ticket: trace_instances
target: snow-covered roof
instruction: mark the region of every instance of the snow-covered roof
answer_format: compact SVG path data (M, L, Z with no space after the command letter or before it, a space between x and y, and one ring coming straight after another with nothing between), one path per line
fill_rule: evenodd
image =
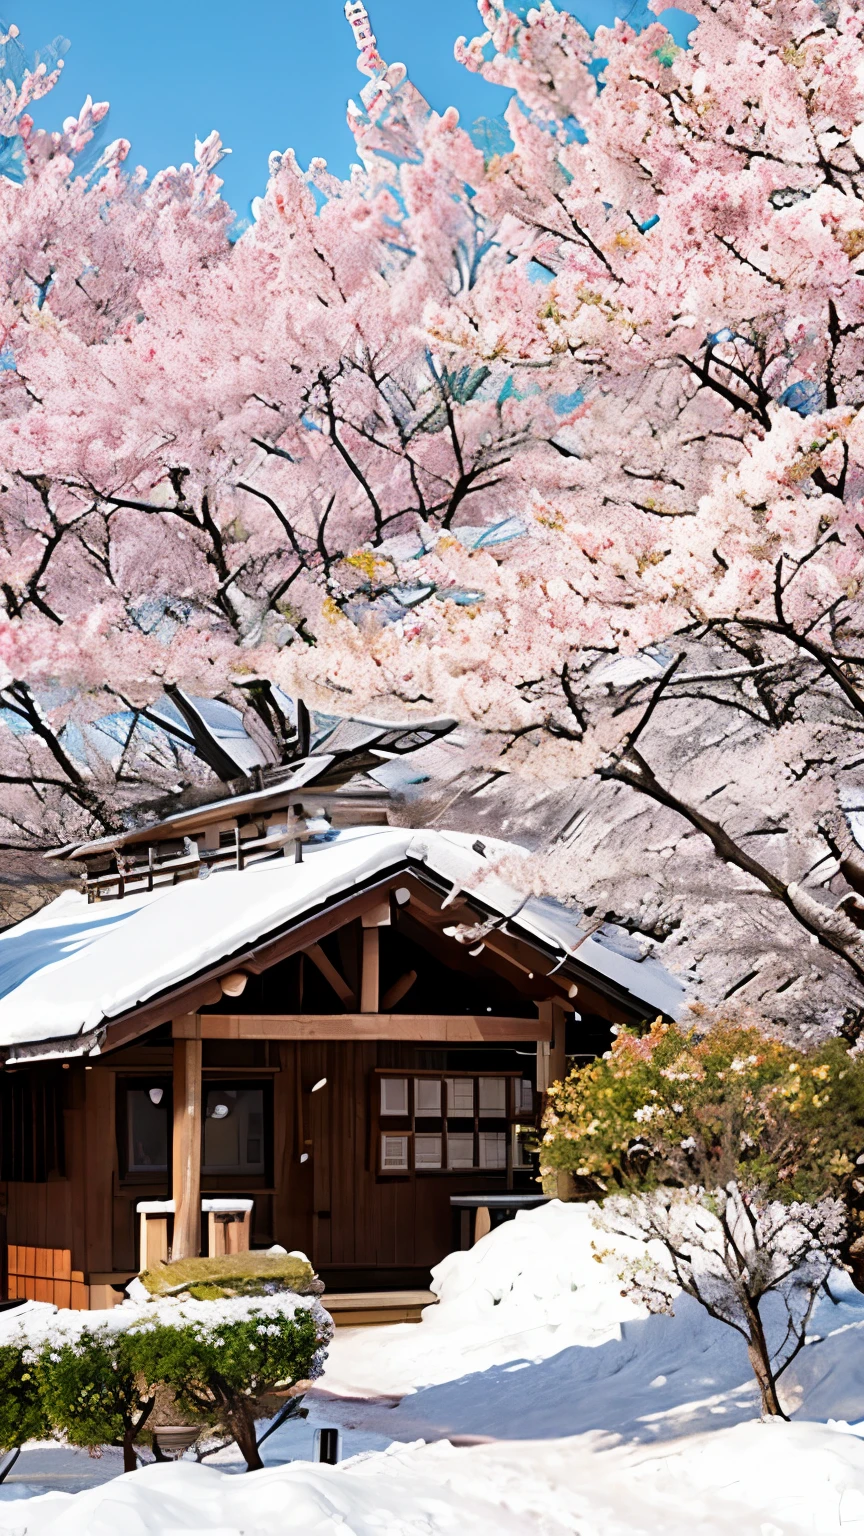
M0 934L0 1047L24 1047L77 1037L80 1052L98 1046L99 1031L114 1020L340 899L405 869L454 889L461 889L488 912L508 919L508 931L538 945L563 962L578 944L576 963L612 984L639 1007L675 1015L683 1000L683 985L623 932L585 936L574 912L552 901L526 898L497 874L489 862L504 853L519 854L516 847L485 838L481 854L467 834L374 827L331 833L324 842L308 844L302 864L280 857L242 871L216 870L208 879L187 881L105 903L89 903L83 895L69 891L31 917Z

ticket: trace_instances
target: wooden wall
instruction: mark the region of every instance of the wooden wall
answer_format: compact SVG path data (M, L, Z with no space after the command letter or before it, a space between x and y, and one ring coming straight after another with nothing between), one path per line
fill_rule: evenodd
M250 1187L241 1191L255 1198L251 1245L264 1248L274 1242L306 1252L331 1286L344 1289L395 1288L428 1282L428 1269L451 1249L455 1237L448 1196L457 1192L504 1191L504 1180L494 1175L454 1174L380 1178L372 1138L371 1095L374 1069L430 1066L429 1049L406 1043L291 1042L265 1047L274 1105L273 1181L266 1189ZM77 1063L64 1072L66 1175L41 1182L0 1184L0 1220L6 1212L6 1242L17 1248L70 1251L72 1268L93 1285L118 1284L137 1270L138 1221L134 1209L139 1198L165 1198L168 1184L147 1186L120 1181L115 1108L117 1077L136 1070L137 1054L124 1050L87 1067ZM252 1071L243 1042L205 1042L205 1082L210 1049L223 1072L233 1066ZM487 1070L514 1067L515 1059L490 1049ZM153 1051L153 1071L164 1073L160 1052ZM323 1077L327 1087L314 1094L309 1090ZM208 1187L207 1193L240 1193Z
M286 1236L276 1236L287 1247L305 1247L292 1237L304 1221L309 1253L332 1288L392 1288L428 1282L427 1271L454 1247L454 1228L449 1199L455 1193L505 1192L503 1176L458 1173L382 1178L377 1173L376 1150L372 1144L372 1075L375 1067L410 1068L425 1065L424 1053L413 1046L383 1042L364 1044L303 1044L298 1052L305 1111L304 1138L310 1162L286 1166ZM496 1052L489 1052L487 1071L514 1064ZM326 1075L327 1088L309 1096L309 1087ZM292 1187L298 1192L296 1202L289 1197Z

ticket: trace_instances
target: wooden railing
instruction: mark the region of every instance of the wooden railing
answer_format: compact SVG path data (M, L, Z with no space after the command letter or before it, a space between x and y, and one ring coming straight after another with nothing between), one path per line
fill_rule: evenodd
M297 830L292 830L256 838L242 838L237 834L233 844L212 850L201 849L192 841L188 852L159 860L153 857L153 844L148 850L148 862L135 863L118 856L119 871L101 875L87 875L84 884L89 901L120 898L131 891L153 890L154 886L173 884L185 879L197 878L203 868L229 867L241 870L248 864L273 856L298 840Z

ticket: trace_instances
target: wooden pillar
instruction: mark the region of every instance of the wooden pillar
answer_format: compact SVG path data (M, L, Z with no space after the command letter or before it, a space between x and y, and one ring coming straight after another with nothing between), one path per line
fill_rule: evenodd
M378 902L362 914L362 964L360 1009L361 1013L377 1013L379 1009L379 929L392 923L389 898L384 901Z
M551 1000L538 1003L538 1017L551 1024L551 1040L549 1044L537 1043L537 1089L542 1095L542 1107L545 1114L548 1102L548 1090L553 1083L563 1081L566 1075L566 1008L561 1002ZM574 1198L575 1190L573 1175L569 1171L559 1170L543 1176L542 1184L543 1193L551 1197L566 1201Z
M546 1099L551 1080L551 1053L552 1047L550 1042L538 1041L536 1048L536 1086L538 1094L542 1096L544 1111ZM554 1032L554 1022L551 1002L541 1001L536 1003L539 1020L550 1025Z
M200 1251L201 1231L201 1155L203 1106L202 1101L202 1043L200 1039L175 1038L173 1070L173 1191L175 1211L172 1251L172 1259L198 1256Z
M552 1010L553 1036L550 1047L549 1069L550 1073L550 1082L563 1081L567 1075L566 1054L566 1018L567 1010L563 1004L553 999L551 1006Z
M363 928L363 936L361 998L361 1013L377 1013L379 998L379 937L378 928Z

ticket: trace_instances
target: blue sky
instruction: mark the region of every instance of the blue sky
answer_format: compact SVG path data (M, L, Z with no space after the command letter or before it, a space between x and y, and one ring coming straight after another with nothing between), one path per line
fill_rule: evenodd
M213 0L78 0L2 0L2 20L16 22L29 52L62 35L71 40L62 81L37 118L51 127L78 109L86 94L111 102L110 135L132 140L131 163L146 165L149 172L190 158L194 140L216 127L234 154L223 165L225 194L241 217L266 183L268 151L293 147L304 165L314 153L323 155L338 174L347 172L353 143L345 123L345 104L365 83L356 69L356 52L341 0L252 0L244 6ZM453 60L453 40L480 30L474 0L366 0L384 58L405 61L416 84L438 110L455 103L467 126L479 116L496 116L506 103L506 94L469 74ZM570 0L567 5L591 29L636 5L643 16L645 0Z

